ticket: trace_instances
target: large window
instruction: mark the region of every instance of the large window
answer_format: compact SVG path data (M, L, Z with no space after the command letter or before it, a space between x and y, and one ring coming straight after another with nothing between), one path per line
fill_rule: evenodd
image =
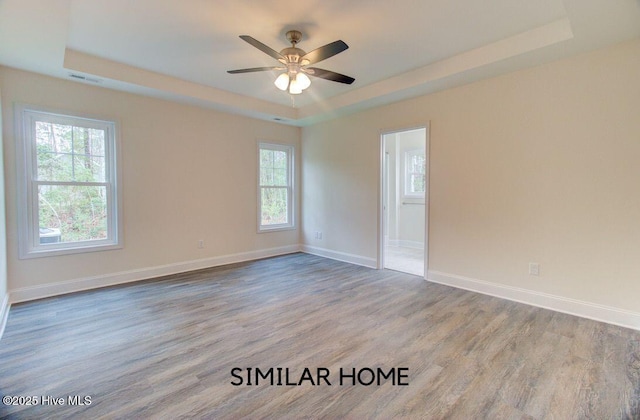
M426 162L424 150L413 150L405 152L405 184L404 193L405 197L414 198L422 198L425 196L426 178Z
M259 231L267 231L294 227L293 212L293 146L264 143L259 143L259 159L258 200L259 204L258 221Z
M116 124L112 122L65 115L20 105L16 107L16 122L22 131L17 134L19 214L19 245L21 258L107 249L119 246L120 235L119 231L117 174L116 165Z

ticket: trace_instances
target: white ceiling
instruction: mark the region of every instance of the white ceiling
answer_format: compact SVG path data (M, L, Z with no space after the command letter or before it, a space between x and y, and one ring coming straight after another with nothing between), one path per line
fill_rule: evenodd
M303 125L341 114L428 93L556 59L640 36L640 0L349 0L284 1L280 0L180 0L0 0L0 64L68 79L72 73L93 80L80 82L190 103L266 119L279 119L288 124ZM349 49L316 65L354 77L355 83L348 85L313 78L311 87L294 98L276 89L273 82L278 73L268 72L229 75L226 71L232 69L278 65L277 61L241 40L238 35L250 35L278 51L289 45L284 35L290 28L302 31L303 39L298 46L307 52L338 39L345 41Z

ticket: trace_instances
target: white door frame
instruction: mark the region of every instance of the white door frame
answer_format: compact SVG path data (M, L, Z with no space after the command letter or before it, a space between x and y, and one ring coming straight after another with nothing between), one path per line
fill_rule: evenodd
M384 269L384 250L385 246L384 235L387 221L386 221L384 208L385 204L385 186L386 182L385 177L386 168L385 149L385 136L390 134L421 129L425 129L425 148L426 170L425 203L425 220L424 263L424 279L428 279L429 255L429 212L430 202L429 198L430 184L430 123L428 122L422 126L417 126L400 129L388 130L381 131L380 136L379 178L379 199L378 220L379 224L378 229L378 254L377 269Z

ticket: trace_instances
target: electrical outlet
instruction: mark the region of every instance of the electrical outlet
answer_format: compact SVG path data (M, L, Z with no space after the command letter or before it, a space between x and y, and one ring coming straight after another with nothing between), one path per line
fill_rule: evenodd
M322 240L323 235L321 231L317 232L317 239Z
M529 263L529 275L535 276L539 276L540 272L540 267L538 263Z
M203 241L202 239L198 241L198 249L203 249L204 247L204 239Z

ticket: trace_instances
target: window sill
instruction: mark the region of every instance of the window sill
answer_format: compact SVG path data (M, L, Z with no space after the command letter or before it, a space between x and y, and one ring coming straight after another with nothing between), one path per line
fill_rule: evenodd
M91 252L96 252L120 249L124 248L122 244L101 244L64 247L58 247L49 249L43 248L38 248L34 250L20 252L19 259L27 259L58 256L64 255L79 254Z
M272 227L259 227L257 233L265 233L281 231L296 230L297 228L296 226L292 225L276 225Z

